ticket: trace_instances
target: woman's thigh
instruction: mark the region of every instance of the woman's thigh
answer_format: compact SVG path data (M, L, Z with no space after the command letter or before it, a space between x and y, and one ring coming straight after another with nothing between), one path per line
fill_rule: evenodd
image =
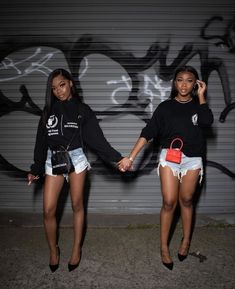
M176 202L178 198L179 180L177 176L175 176L172 170L169 166L164 166L164 167L160 165L159 170L160 177L161 183L161 188L164 201L171 202Z
M187 173L182 177L182 181L180 184L179 197L182 199L188 200L192 199L192 198L197 186L200 174L201 169L197 169L193 170L187 170Z
M83 201L83 193L85 181L86 177L87 169L86 169L81 172L77 174L76 172L73 172L69 174L70 192L72 203L75 204Z
M43 200L44 210L55 210L60 192L63 186L64 181L64 177L60 175L56 176L54 176L46 175L45 180L44 187Z

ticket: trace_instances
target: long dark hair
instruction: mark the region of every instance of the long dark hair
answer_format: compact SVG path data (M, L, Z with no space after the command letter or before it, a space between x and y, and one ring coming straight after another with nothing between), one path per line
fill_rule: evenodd
M47 121L51 111L53 104L57 101L58 101L54 94L53 93L52 86L52 82L54 78L60 75L64 77L66 79L72 82L71 93L72 97L76 97L77 98L81 101L81 100L79 97L75 82L72 76L67 70L60 68L58 69L56 69L49 74L47 82L45 100L45 104L42 116L43 122L45 125Z
M196 80L200 79L199 78L198 73L194 67L190 66L184 66L177 68L175 71L172 83L172 87L170 97L172 99L176 97L178 93L178 92L175 86L175 81L177 77L177 75L181 72L188 72L192 73L195 77ZM191 93L192 98L197 101L198 101L197 92L197 85L195 85Z

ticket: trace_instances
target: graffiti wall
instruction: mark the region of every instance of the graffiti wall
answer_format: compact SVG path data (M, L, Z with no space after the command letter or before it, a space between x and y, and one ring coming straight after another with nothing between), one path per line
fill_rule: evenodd
M117 4L111 1L103 1L99 4L95 1L71 1L67 3L51 1L34 4L28 1L23 1L25 5L13 5L1 2L0 80L0 209L40 211L42 204L42 183L28 188L25 177L33 160L33 151L38 121L44 104L46 80L50 72L55 68L62 67L71 71L79 89L80 96L95 111L105 135L111 144L124 155L128 153L157 105L169 97L173 73L177 67L187 64L196 66L201 78L208 83L207 100L214 114L215 121L212 129L207 132L207 158L204 183L198 194L198 211L211 213L224 212L234 212L235 144L234 88L235 64L234 55L235 51L234 40L235 20L231 8L231 1L217 1L221 4L211 6L208 0L189 5L187 1L128 1ZM85 191L88 203L88 210L96 212L129 212L146 213L159 212L161 203L160 183L156 173L159 148L152 142L135 162L134 171L123 175L109 168L88 148L87 154L92 165ZM68 198L66 209L70 210Z

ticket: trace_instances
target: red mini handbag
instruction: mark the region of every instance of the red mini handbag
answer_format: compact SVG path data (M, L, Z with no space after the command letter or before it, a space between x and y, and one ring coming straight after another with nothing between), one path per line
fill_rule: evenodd
M180 162L181 164L182 152L181 150L183 146L183 142L182 139L178 138L176 138L172 140L171 144L169 149L167 149L166 157L166 161L167 161L179 164ZM181 144L179 148L172 148L173 144L175 141L179 141Z

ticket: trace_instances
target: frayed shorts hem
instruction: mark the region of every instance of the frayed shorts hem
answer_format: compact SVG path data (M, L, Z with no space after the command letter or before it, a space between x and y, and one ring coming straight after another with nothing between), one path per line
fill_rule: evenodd
M69 153L74 167L74 171L77 175L87 169L88 170L90 170L91 167L82 149L83 148L79 148L68 152ZM51 157L51 153L50 148L47 153L47 158L45 166L45 174L47 175L56 177L58 175L53 174L52 172ZM63 174L63 175L66 179L68 182L68 174Z
M182 183L182 177L186 175L188 170L195 170L200 169L199 174L200 177L199 182L201 184L203 177L203 167L202 158L200 157L188 157L183 154L182 155L182 160L180 164L173 163L165 160L166 156L166 149L162 149L159 160L157 171L158 177L160 174L160 166L165 167L169 167L172 171L173 175L176 176Z

